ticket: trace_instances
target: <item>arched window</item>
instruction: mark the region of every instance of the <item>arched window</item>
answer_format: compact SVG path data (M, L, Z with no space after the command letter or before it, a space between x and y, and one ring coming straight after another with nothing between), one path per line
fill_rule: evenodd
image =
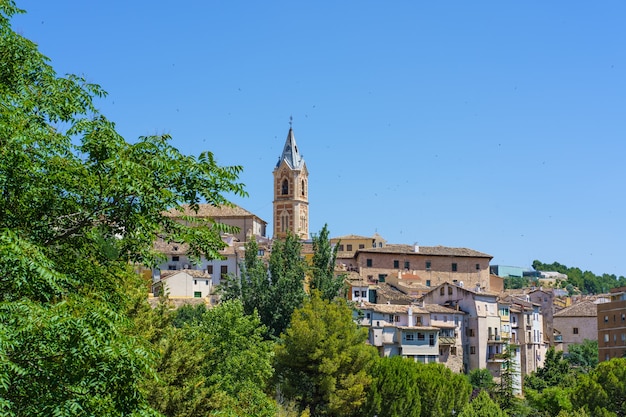
M303 197L304 197L306 193L305 186L305 182L306 181L302 180L302 188L301 192Z
M289 186L288 184L288 180L286 179L284 179L282 183L282 195L287 195L288 193Z

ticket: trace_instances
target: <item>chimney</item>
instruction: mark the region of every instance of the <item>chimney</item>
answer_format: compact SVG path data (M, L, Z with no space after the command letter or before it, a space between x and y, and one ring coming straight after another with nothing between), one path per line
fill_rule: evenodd
M415 253L419 253L419 246L417 242L415 242L414 245L414 251Z

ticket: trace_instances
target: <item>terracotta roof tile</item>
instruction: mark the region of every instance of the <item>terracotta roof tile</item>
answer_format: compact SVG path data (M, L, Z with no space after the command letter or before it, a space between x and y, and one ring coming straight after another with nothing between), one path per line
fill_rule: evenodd
M467 248L457 248L441 246L418 246L418 252L415 252L415 245L397 244L390 244L379 248L373 248L359 249L358 252L377 253L415 253L434 256L448 256L493 258L493 256Z
M597 304L590 300L584 300L563 309L555 313L553 317L593 317L597 316Z

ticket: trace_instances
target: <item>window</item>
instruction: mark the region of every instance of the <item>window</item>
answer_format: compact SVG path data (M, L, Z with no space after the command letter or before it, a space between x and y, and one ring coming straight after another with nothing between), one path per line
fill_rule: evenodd
M174 262L178 262L180 258L178 257L180 256L172 256L172 261Z
M348 244L347 247L347 251L352 251L353 249L353 248L351 244Z
M404 264L404 269L408 270L409 268L410 270L410 263L409 261L405 261Z
M442 286L440 289L440 294L441 296L445 295L445 287Z
M417 316L416 319L416 326L422 326L422 318L421 316Z
M474 329L472 328L466 328L466 335L469 337L474 337L475 335Z
M287 195L288 193L289 186L288 185L288 181L286 178L282 183L282 195Z
M359 249L364 249L365 247L365 245L363 244L359 244Z
M259 249L257 255L260 256L264 256L265 252L264 249Z
M426 286L429 287L431 286L431 280L426 280Z
M344 251L344 245L342 244L341 243L338 247L338 251Z
M431 333L430 335L429 333L429 346L434 346L435 344L435 335Z
M213 274L213 265L207 265L207 273L209 274Z
M197 280L194 280L194 285L197 285Z
M481 264L477 263L476 262L475 267L476 270L480 270L480 265Z
M425 265L426 270L430 270L431 268L431 261L427 261L426 260Z
M368 291L364 290L361 292L361 296L365 298L367 297L367 292Z
M304 196L305 196L305 184L304 180L302 180L301 185L302 189L301 187L301 195Z
M368 267L372 267L373 264L372 259L366 259L366 266Z
M366 318L369 319L371 318L371 313L367 312L369 313L366 313Z
M205 280L205 285L208 286L209 284L209 280Z
M202 293L200 291L196 291L195 293L194 291L194 298L200 298L202 297Z
M379 274L378 276L378 280L380 283L384 283L386 279L387 274Z
M423 341L425 340L425 336L424 333L419 333L418 331L417 338L418 340Z
M227 274L228 272L228 266L226 265L222 265L220 268L221 275L222 274Z
M389 314L388 317L388 321L391 323L393 323L394 319L394 315L393 314Z
M452 262L451 267L452 272L456 272L457 270L457 263L453 263Z
M608 316L605 315L604 318L604 322L607 323L608 321Z
M626 320L626 314L622 313L621 316L621 320L624 321Z
M608 333L604 335L604 342L609 342L609 335Z
M452 346L450 349L450 354L453 355L457 355L457 348L456 346Z
M174 270L178 269L176 267L176 265L168 265L168 270Z
M356 290L354 292L354 296L355 298L359 297L360 291Z
M414 341L414 334L412 333L408 333L405 335L405 339L408 341Z
M476 347L474 346L470 346L470 354L475 354L476 352Z
M393 263L393 267L394 269L398 269L399 267L399 262L398 260L394 260Z
M453 294L453 290L451 286L449 286L448 289L448 295L452 295Z

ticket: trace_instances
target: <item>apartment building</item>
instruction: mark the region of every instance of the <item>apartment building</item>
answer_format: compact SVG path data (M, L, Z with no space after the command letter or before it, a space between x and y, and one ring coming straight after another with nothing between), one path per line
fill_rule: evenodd
M424 363L436 362L444 364L454 371L459 372L463 370L463 354L461 337L463 325L463 312L437 305L407 305L375 304L362 302L357 306L360 312L357 317L360 324L369 328L368 343L377 348L381 357L400 356Z
M350 263L357 268L362 277L370 281L379 283L386 282L389 276L394 277L398 275L398 271L402 271L418 277L423 285L427 287L435 287L445 282L456 283L469 287L478 287L484 290L489 290L490 284L489 263L493 256L470 249L435 246L403 245L396 244L384 244L378 247L358 249Z
M555 348L564 352L568 352L568 349L571 344L581 344L585 339L592 340L597 340L598 332L597 306L595 300L587 299L575 303L555 313L553 317L553 321L555 333Z
M623 357L626 353L626 287L618 287L610 290L610 301L605 303L597 304L597 317L598 339L599 361L607 361L611 359Z

